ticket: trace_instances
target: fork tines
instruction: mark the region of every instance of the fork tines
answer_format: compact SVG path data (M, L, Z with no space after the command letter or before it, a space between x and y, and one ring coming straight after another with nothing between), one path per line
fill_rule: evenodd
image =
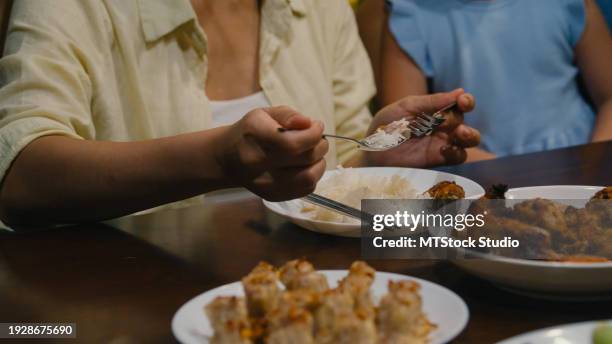
M433 130L436 127L445 121L441 113L437 113L433 115L429 115L425 113L419 113L416 117L408 126L411 132L411 134L417 137L429 135Z

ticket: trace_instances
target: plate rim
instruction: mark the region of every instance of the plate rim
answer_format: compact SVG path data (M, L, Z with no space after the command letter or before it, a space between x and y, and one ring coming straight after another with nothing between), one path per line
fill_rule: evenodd
M469 308L464 299L452 290L440 284L414 276L391 272L383 271L376 271L376 276L380 274L390 279L412 280L417 282L421 285L421 290L426 287L437 289L452 298L456 299L457 303L461 310L462 318L453 329L451 329L445 337L441 338L441 343L446 343L455 338L464 331L468 324L471 316ZM186 343L181 332L177 331L178 323L178 317L183 313L187 311L187 307L198 298L202 297L207 294L226 288L231 287L236 284L241 284L240 280L227 283L202 292L190 298L179 307L174 314L171 320L171 328L174 338L180 343ZM322 269L317 271L325 274L348 273L349 269Z
M512 344L518 341L529 340L528 336L531 336L535 334L563 328L567 330L568 327L578 327L588 325L595 325L601 322L612 322L612 318L608 319L591 320L571 323L567 323L545 327L524 332L518 334L508 338L503 339L500 341L498 341L494 344Z
M510 188L507 190L506 194L511 192L522 191L533 189L540 189L538 188L547 189L561 188L582 189L602 189L606 186L589 185L569 184L552 184L550 185L539 185L529 186Z

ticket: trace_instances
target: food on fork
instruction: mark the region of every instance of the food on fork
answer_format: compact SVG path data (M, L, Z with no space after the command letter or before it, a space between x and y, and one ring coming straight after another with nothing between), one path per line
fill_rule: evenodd
M409 281L389 282L389 289L377 308L372 299L370 288L374 281L376 271L365 262L357 261L352 264L346 277L340 280L336 288L330 289L323 274L315 270L311 263L303 259L288 261L278 271L268 263L259 263L242 281L246 297L219 296L206 306L205 310L215 332L210 342L226 344L242 343L342 344L427 343L428 334L435 328L427 319L423 312L418 283ZM277 289L270 288L269 283L273 279L277 285ZM255 305L254 311L247 310L247 304ZM311 276L322 276L325 283L323 289L320 277ZM280 276L280 280L272 278L272 274ZM285 290L279 286L282 280Z
M369 146L380 147L392 147L410 138L411 134L409 128L410 121L404 118L401 119L382 126L378 127L376 131L364 140Z

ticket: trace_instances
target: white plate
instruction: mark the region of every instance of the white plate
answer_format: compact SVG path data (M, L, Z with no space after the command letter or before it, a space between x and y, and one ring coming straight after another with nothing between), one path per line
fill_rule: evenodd
M453 181L463 187L467 199L474 199L484 195L484 189L477 183L469 179L453 174L431 170L409 168L387 167L366 167L364 168L352 168L355 172L384 176L398 175L408 180L411 184L419 193L423 193L437 183L443 181ZM358 224L313 220L301 212L303 201L297 199L284 202L273 202L263 201L264 205L271 211L293 223L304 228L317 232L341 236L354 237L359 237L361 233L360 225ZM339 170L326 171L322 179L328 178Z
M590 186L568 185L550 185L546 186L540 186L528 187L514 188L507 191L506 196L507 199L518 199L516 200L541 198L553 200L558 200L562 203L566 200L572 200L571 205L578 207L583 207L586 203L595 193L604 188L601 186ZM576 202L576 200L583 200L584 202Z
M612 290L612 262L592 263L560 262L551 262L509 258L494 255L475 252L470 252L476 259L460 259L452 262L468 272L480 277L510 288L522 294L555 299L564 298L584 299L589 298L610 298ZM511 189L505 194L508 199L532 199L537 197L561 200L582 200L586 201L604 187L594 186L542 186Z
M447 288L425 280L398 274L382 272L376 272L375 279L371 289L374 300L378 303L379 298L386 294L389 280L410 280L418 282L421 286L420 292L423 300L423 308L430 321L438 326L430 335L430 344L436 344L447 343L459 334L467 324L469 316L468 308L462 299ZM172 321L172 331L177 340L185 344L196 344L208 343L208 339L212 332L209 322L202 308L218 296L244 296L241 282L235 282L211 290L197 296L186 303L175 314ZM320 270L327 278L331 286L335 287L340 279L346 276L348 270Z
M603 321L593 321L569 324L542 329L529 332L499 342L496 344L567 344L582 343L587 344L592 343L593 331L600 323L608 323L612 325L612 320L605 320Z

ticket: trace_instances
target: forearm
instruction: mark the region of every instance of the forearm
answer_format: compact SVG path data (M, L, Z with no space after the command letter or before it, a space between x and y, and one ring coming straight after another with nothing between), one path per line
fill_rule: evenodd
M61 136L49 136L40 138L27 145L16 159L6 175L0 190L0 217L10 225L42 225L50 223L69 223L100 220L124 215L231 185L224 179L212 148L218 146L224 127L206 131L153 140L123 143L79 140Z
M591 140L594 142L612 140L612 98L600 106L598 111L596 124L593 131Z
M383 106L393 103L407 96L414 95L423 95L428 93L426 76L409 56L404 53L390 31L388 25L384 25L382 43L382 49L381 58L382 62L380 70L381 75L380 79L381 85L377 98Z

